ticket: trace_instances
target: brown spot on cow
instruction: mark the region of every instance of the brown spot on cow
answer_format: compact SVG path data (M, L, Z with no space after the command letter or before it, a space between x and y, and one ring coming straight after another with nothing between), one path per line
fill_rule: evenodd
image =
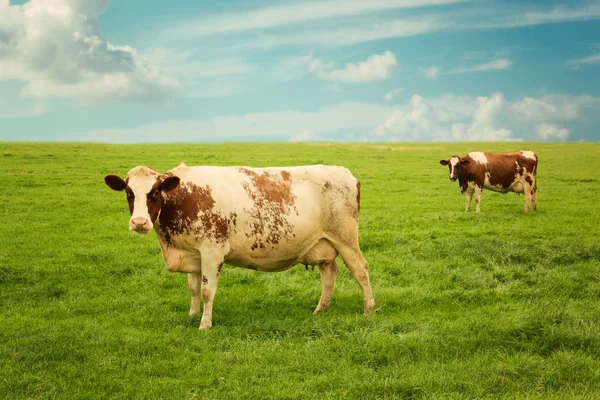
M217 276L219 277L221 273L221 269L222 269L224 263L222 262L220 262L217 269Z
M201 187L188 182L182 184L174 190L163 194L163 202L159 220L160 227L168 244L171 244L171 236L184 233L203 234L205 238L221 243L225 242L229 235L229 228L230 218L225 217L218 211L214 209L215 202L209 186Z
M527 177L526 175L525 180L528 184L532 185L533 181L532 180L528 175Z
M202 283L206 285L207 283L208 285L208 280L203 274L202 277Z
M156 221L157 218L161 209L162 203L161 195L159 189L158 191L157 185L154 185L151 190L146 196L146 201L149 215L152 222Z
M130 212L130 216L133 214L134 208L135 197L133 191L127 185L125 189L128 203L129 210Z
M270 173L266 171L259 173L246 168L239 168L240 172L248 176L251 181L241 183L249 198L255 205L249 210L244 210L252 216L253 222L249 226L250 230L245 234L249 238L254 236L255 240L250 249L266 248L268 243L274 248L282 238L294 236L293 227L286 218L293 210L297 212L295 205L296 196L292 192L288 171L282 171L279 175Z
M489 183L493 186L500 186L506 189L510 188L515 180L515 176L519 175L521 168L514 160L508 158L494 157L491 155L487 154L488 158L487 172L489 173Z

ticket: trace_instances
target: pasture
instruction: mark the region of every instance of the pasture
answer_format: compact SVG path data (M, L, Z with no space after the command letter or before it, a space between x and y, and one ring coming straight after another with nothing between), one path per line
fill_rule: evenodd
M41 398L290 399L350 398L370 399L421 398L600 398L600 144L581 143L563 144L515 143L397 144L296 144L130 145L0 143L0 390L1 399ZM129 216L124 193L113 192L102 183L104 174L124 175L134 165L148 165L163 172L183 162L189 165L283 166L322 163L347 166L361 182L360 245L370 265L371 282L379 311L373 317L363 317L360 289L340 260L340 272L328 312L312 315L320 294L320 274L300 265L284 273L268 274L224 266L214 306L214 327L208 331L198 331L199 316L190 317L186 275L166 272L155 233L139 237L126 229ZM464 213L464 197L437 161L470 151L514 151L534 150L539 156L538 212L523 213L524 196L483 192L480 214Z

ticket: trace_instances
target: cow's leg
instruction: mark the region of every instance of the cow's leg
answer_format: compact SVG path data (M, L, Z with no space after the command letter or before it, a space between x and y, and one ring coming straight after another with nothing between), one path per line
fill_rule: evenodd
M480 211L480 205L482 193L482 188L476 185L475 184L474 190L476 205L476 212L479 213Z
M201 282L201 274L197 273L188 273L188 285L190 293L191 299L191 305L189 313L190 316L197 315L200 311L200 304Z
M532 197L532 209L535 211L537 211L537 192L535 188L535 182L534 185L532 188L532 193L531 191Z
M375 303L369 279L368 264L358 246L358 238L351 241L355 243L350 244L332 239L330 241L336 250L339 252L343 259L345 264L349 269L360 286L364 302L364 311L365 315L371 315L375 310Z
M525 200L524 211L527 213L529 209L532 202L532 195L533 189L532 187L528 182L524 181L523 184L523 188L525 196Z
M224 258L223 253L215 248L209 248L200 250L201 256L202 273L201 280L201 294L204 307L199 329L204 329L212 327L212 310L214 297L216 292L219 274L219 269L223 262Z
M325 262L319 265L319 269L321 278L322 288L321 296L318 304L314 312L316 313L327 310L328 306L329 306L336 279L338 272L338 266L335 259L331 262Z
M466 205L465 212L466 212L470 211L473 192L471 189L468 189L465 193L464 192L466 199Z

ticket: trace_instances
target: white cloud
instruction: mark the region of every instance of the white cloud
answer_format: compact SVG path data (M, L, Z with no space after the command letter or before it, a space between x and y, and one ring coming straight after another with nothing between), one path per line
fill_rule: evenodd
M511 103L509 109L511 115L515 120L543 122L546 121L567 121L579 118L586 109L594 108L600 105L600 98L587 95L576 96L560 95L547 95L537 98L525 97L521 100Z
M428 79L433 80L437 79L438 76L440 72L440 68L435 66L432 66L427 68L419 67L419 73L424 76Z
M507 59L497 59L485 63L468 66L459 67L448 71L443 71L438 67L434 66L427 68L419 67L418 71L422 75L431 80L435 80L441 75L452 75L468 73L483 72L495 70L501 70L509 68L513 63Z
M289 141L292 142L307 142L324 141L325 139L318 135L314 132L310 130L307 130L299 134L292 136Z
M371 133L380 140L405 141L483 141L534 139L555 140L566 140L571 132L562 126L553 125L546 121L560 120L564 122L575 121L582 115L600 115L600 98L588 96L549 95L538 99L528 97L524 99L508 102L501 93L495 93L490 96L473 97L448 95L430 98L413 95L408 104L399 105L383 122L375 127ZM557 113L557 109L567 109L565 113ZM537 136L532 136L531 132L537 132Z
M166 76L132 47L113 45L102 38L96 17L102 13L108 4L109 0L31 0L21 5L10 5L7 0L0 0L0 80L19 80L27 83L21 94L41 98L57 96L75 98L82 101L123 100L135 100L144 101L166 98L180 87L177 81Z
M430 141L563 140L570 124L584 118L600 122L600 97L560 95L551 95L538 98L528 98L509 101L500 92L486 96L459 96L450 94L436 97L426 97L416 94L408 101L393 105L345 102L320 108L316 111L304 112L291 110L240 115L227 115L195 121L176 121L165 123L144 125L128 129L107 129L84 133L74 133L60 139L108 142L165 142L231 140L288 140L293 137L297 139L317 140L316 136L325 140L333 140L413 141L426 142ZM561 124L551 128L539 128L544 124L555 126L555 109L567 106L571 111L561 115Z
M545 140L552 140L557 139L561 141L566 141L570 134L570 130L561 126L552 124L542 123L537 128L537 135L540 139Z
M398 64L393 53L389 51L379 54L375 54L370 56L364 61L356 63L347 63L343 69L332 69L332 66L318 59L312 60L309 65L309 70L315 73L319 78L343 82L367 82L385 79L391 77Z
M589 56L569 61L568 64L573 65L580 66L578 65L593 64L600 63L600 54L595 54Z
M504 15L500 14L500 18L494 18L490 21L475 25L475 27L492 29L497 28L512 28L566 22L591 20L600 19L600 4L592 2L591 4L570 8L563 5L555 6L549 9L532 11L518 12L514 14Z
M388 91L384 96L386 100L391 100L400 93L404 91L404 88L398 88Z
M411 17L396 18L383 14L385 10L406 7L420 7L421 1L376 1L370 2L354 0L313 3L310 7L305 3L263 9L241 13L213 15L184 22L179 21L161 36L174 41L194 40L211 35L221 35L237 32L244 35L243 39L235 41L234 49L249 49L297 46L348 46L373 41L439 32L497 29L509 29L546 24L600 19L600 5L596 4L567 7L523 5L508 7L492 2L481 2L469 8L450 9L442 7L455 1L426 2L421 5L438 5L426 14L417 8ZM378 22L374 23L366 11L379 12ZM329 18L326 24L316 24L311 21Z
M347 46L379 40L412 36L451 29L453 27L441 17L432 15L428 15L380 22L375 24L369 23L360 24L355 22L351 24L341 24L338 28L316 29L302 29L289 34L285 33L263 33L252 40L245 41L240 45L235 45L233 49L258 49L297 46L311 46L315 47L324 46Z
M171 34L182 37L193 38L219 34L265 29L302 23L312 21L372 13L395 9L418 8L465 2L470 0L373 0L369 1L357 0L332 0L307 3L290 4L240 12L220 14L182 22L178 21L177 26L171 27Z
M497 59L486 63L469 66L457 68L453 70L445 72L441 74L448 75L477 72L481 72L495 70L501 70L509 68L512 64L511 60L505 59Z
M489 97L482 96L477 98L477 107L474 112L472 125L462 132L462 138L458 126L455 131L453 125L453 131L454 137L458 139L491 141L504 140L508 140L513 138L513 131L507 128L511 124L505 123L501 120L506 107L506 101L501 93L495 93Z

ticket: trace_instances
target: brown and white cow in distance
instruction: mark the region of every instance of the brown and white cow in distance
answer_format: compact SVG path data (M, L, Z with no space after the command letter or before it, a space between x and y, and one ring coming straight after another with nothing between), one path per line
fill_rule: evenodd
M360 202L360 183L346 168L322 165L280 168L219 167L203 166L189 167L181 163L177 168L162 174L149 167L139 166L130 170L125 180L115 175L107 175L104 182L114 190L126 192L130 212L129 229L143 235L155 229L168 271L188 273L188 283L191 295L190 315L200 313L200 295L204 305L200 328L212 327L212 308L218 280L223 263L261 271L273 272L286 270L299 263L319 267L322 283L322 292L315 313L328 309L338 271L336 256L340 254L360 286L364 300L364 313L369 314L374 311L375 304L369 279L368 264L359 248L358 225Z
M441 160L440 165L448 165L450 172L449 177L452 182L458 179L461 192L466 195L466 207L465 211L469 211L473 194L475 194L476 212L480 211L482 188L502 193L512 192L525 194L525 204L524 209L527 213L530 206L536 211L537 173L538 159L537 155L530 151L522 151L517 153L503 154L497 154L485 152L471 152L463 157L454 155L448 160Z

